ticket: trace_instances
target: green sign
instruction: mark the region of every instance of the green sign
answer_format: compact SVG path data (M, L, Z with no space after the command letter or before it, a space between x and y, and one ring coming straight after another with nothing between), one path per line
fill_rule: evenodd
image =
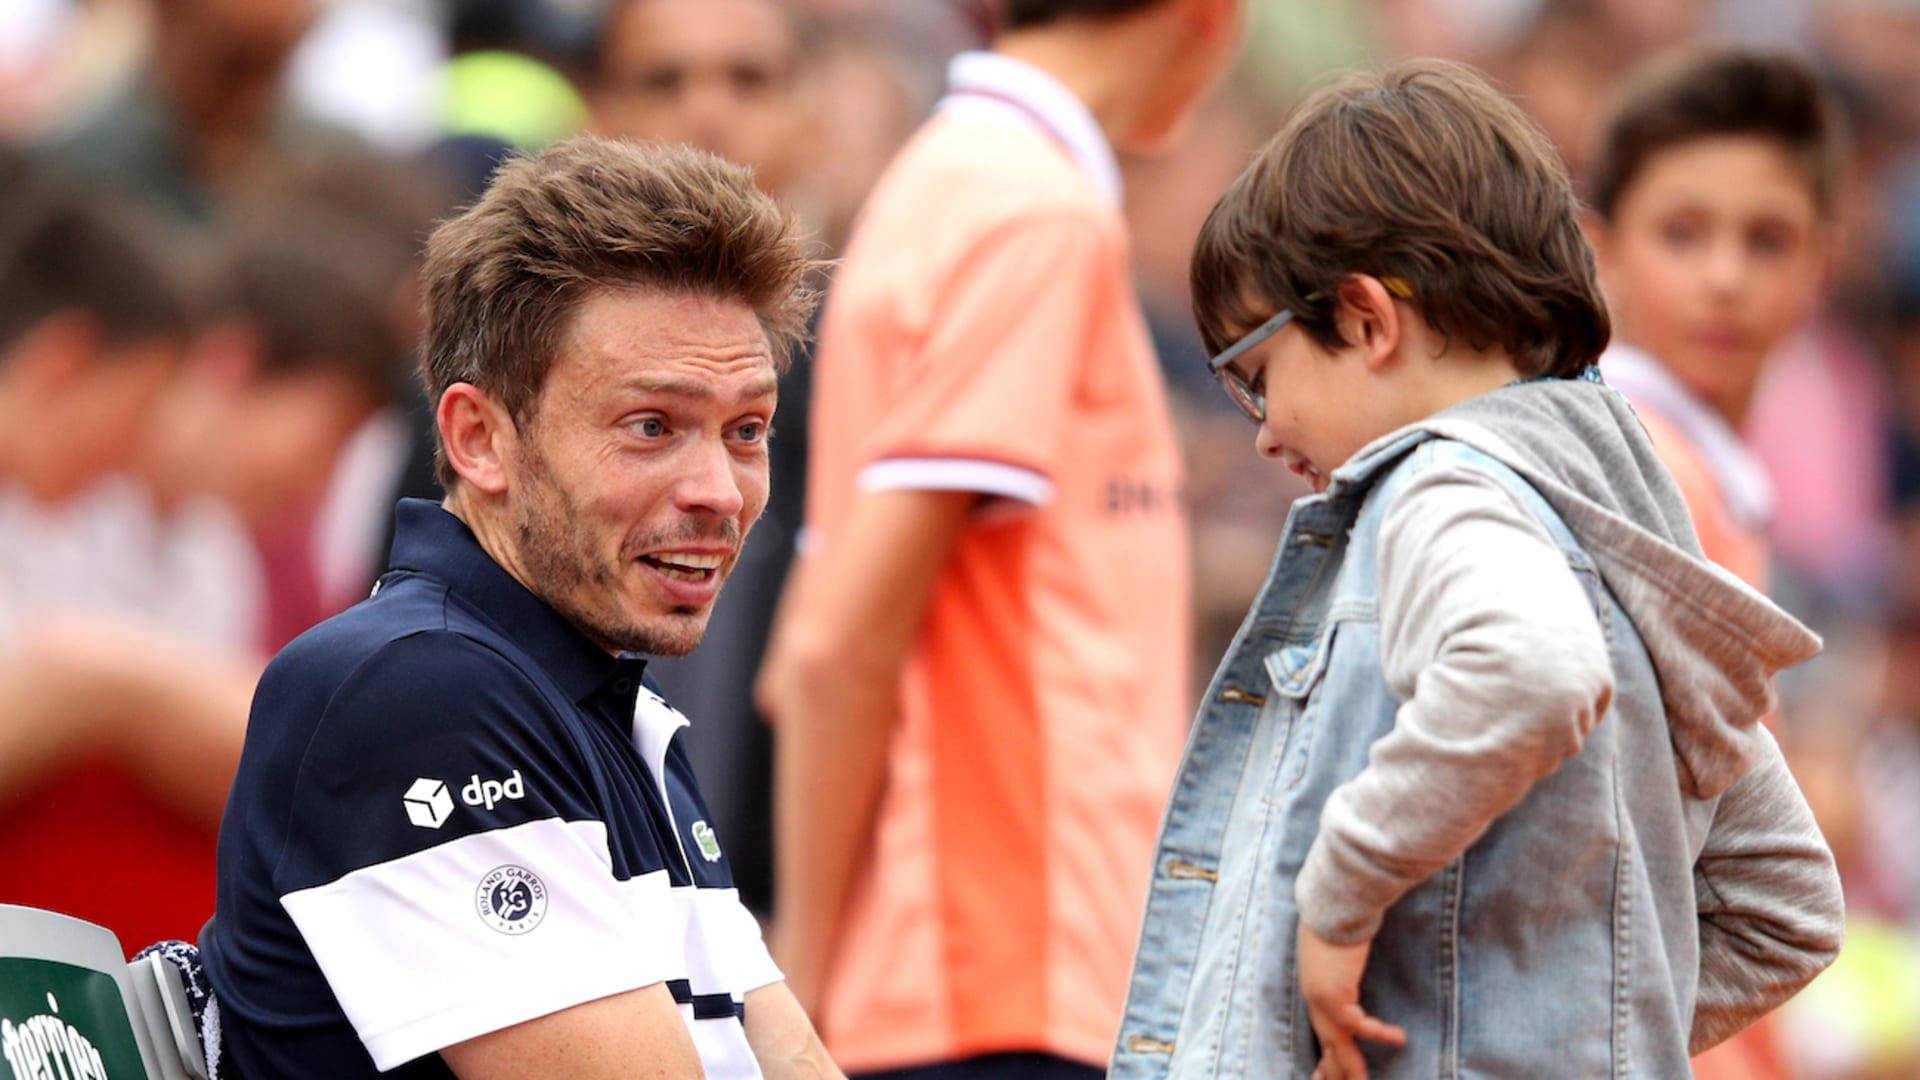
M131 1024L115 979L104 973L48 960L0 957L0 1052L13 1080L133 1080L146 1077Z

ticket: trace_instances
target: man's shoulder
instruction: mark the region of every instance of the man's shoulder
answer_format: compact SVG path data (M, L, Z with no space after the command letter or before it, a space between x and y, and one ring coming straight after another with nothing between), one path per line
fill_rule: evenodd
M999 124L937 113L901 150L877 185L864 215L871 227L896 236L903 228L915 235L975 236L1038 221L1073 222L1097 234L1120 239L1125 228L1117 211L1059 148L1038 134Z
M511 688L521 695L545 696L528 663L502 634L449 599L447 586L425 575L409 574L385 579L372 597L302 633L271 660L261 680L261 695L293 694L318 707L369 701L391 694L415 706L458 703Z

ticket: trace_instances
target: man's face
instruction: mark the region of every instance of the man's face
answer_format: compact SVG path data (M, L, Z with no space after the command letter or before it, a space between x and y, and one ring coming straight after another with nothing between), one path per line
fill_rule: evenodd
M768 493L768 439L778 386L767 339L751 307L740 301L644 290L598 290L581 303L508 463L507 515L523 581L602 648L660 655L682 655L698 645L721 585L736 562L745 536L764 509Z
M787 177L796 122L793 91L794 37L789 17L774 0L629 0L616 8L607 28L603 55L592 95L596 124L601 134L664 143L688 143L755 170L761 186L775 190Z
M1598 232L1601 273L1621 338L1652 353L1692 390L1732 419L1741 416L1764 361L1777 344L1807 318L1818 295L1824 264L1824 223L1805 174L1774 141L1759 136L1730 136L1684 142L1650 156L1617 202L1612 221Z

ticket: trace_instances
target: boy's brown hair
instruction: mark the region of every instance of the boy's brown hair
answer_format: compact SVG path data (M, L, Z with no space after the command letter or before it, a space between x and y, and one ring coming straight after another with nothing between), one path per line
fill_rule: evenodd
M1624 194L1650 159L1666 149L1698 139L1732 136L1755 136L1776 141L1800 170L1822 215L1832 213L1843 144L1839 108L1810 68L1791 55L1727 47L1706 47L1682 51L1653 61L1629 79L1605 129L1595 159L1590 195L1596 211L1610 221Z
M1540 128L1469 66L1445 61L1415 61L1381 71L1349 74L1304 100L1211 212L1197 241L1191 276L1197 322L1211 352L1285 307L1324 348L1346 345L1334 320L1337 286L1356 272L1405 283L1411 303L1429 326L1476 349L1503 348L1523 374L1570 377L1595 361L1610 337L1609 319L1564 165Z
M554 144L534 156L517 158L502 166L479 201L430 235L423 272L428 323L421 372L431 403L455 382L468 382L498 399L518 426L526 424L578 304L601 288L647 288L744 302L753 308L772 350L776 368L784 371L792 346L804 336L816 299L810 280L816 268L796 219L754 186L750 171L688 146L650 146L585 136ZM440 446L435 473L450 488L456 477Z

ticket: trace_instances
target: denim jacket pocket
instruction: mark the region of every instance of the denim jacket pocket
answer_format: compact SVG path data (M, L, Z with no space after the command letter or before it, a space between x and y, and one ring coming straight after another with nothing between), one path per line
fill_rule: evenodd
M1330 622L1315 638L1285 646L1270 653L1264 661L1273 692L1285 712L1286 734L1282 754L1279 790L1292 790L1304 778L1311 754L1318 702L1317 690L1327 669L1340 623Z

